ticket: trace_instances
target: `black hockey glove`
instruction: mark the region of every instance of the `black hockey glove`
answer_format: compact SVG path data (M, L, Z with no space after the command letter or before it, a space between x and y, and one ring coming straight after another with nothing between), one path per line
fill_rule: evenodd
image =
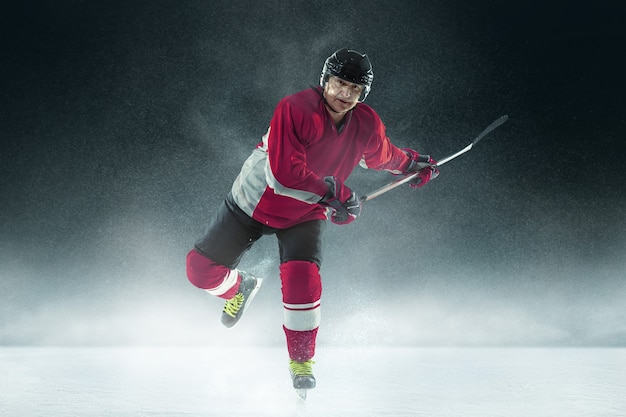
M428 155L420 154L415 150L408 148L401 149L409 156L410 160L408 165L403 172L404 175L409 175L415 172L419 172L416 178L408 183L410 186L416 188L422 187L431 180L435 178L439 175L439 172L435 166L436 161Z
M325 196L321 199L319 203L332 209L331 222L341 225L350 223L356 219L361 213L361 203L356 194L339 180L333 176L324 177L324 181L329 185L329 189Z

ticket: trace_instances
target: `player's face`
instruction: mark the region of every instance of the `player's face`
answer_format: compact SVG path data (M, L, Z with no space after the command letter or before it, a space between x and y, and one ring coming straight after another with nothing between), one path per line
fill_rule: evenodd
M326 82L324 90L326 100L329 106L338 113L344 113L352 109L357 103L363 91L363 86L343 80L335 76L330 76L328 82Z

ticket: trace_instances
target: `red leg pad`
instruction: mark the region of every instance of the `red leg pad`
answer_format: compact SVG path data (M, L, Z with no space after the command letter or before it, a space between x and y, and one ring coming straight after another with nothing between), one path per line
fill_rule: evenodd
M322 289L321 279L318 266L315 263L307 261L289 261L280 265L280 272L282 287L283 303L294 304L306 304L320 301Z
M219 295L214 291L222 286L227 278L233 272L228 268L215 262L193 249L188 253L186 262L187 272L187 277L192 284L199 288L204 289L221 298L228 299L232 298L236 293L241 278L237 276L237 280L233 286L222 291L218 289Z
M302 261L289 261L280 265L284 311L284 331L286 336L289 355L291 359L302 362L310 359L315 355L316 338L319 326L320 312L320 301L322 289L321 279L318 266L314 262Z

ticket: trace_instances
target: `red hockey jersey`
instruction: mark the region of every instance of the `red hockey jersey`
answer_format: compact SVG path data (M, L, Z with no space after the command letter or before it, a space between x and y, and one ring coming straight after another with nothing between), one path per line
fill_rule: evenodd
M322 178L333 175L344 182L359 163L365 167L377 170L401 171L408 163L408 157L403 151L391 143L385 132L385 127L377 113L368 105L360 103L346 115L343 127L340 132L326 110L319 86L317 89L309 89L284 98L277 105L267 132L244 164L232 187L231 193L236 204L246 213L259 222L275 228L286 228L305 221L326 218L326 209L318 204L329 188Z

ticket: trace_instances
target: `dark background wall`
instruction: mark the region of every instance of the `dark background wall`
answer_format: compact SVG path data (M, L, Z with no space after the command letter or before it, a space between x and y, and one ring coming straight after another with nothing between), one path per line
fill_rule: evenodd
M465 146L494 119L506 113L510 119L469 153L441 168L441 176L422 190L397 189L367 204L359 221L346 227L329 227L324 268L324 315L320 343L621 345L626 344L624 271L626 258L624 138L626 133L624 2L502 1L182 1L87 2L66 0L26 2L2 12L2 99L0 103L0 344L218 343L227 340L281 343L281 307L275 240L267 237L252 250L241 266L268 279L255 307L259 313L223 338L218 319L221 303L188 284L183 261L213 209L224 198L240 166L265 131L278 99L317 83L324 59L343 45L369 54L376 78L368 102L383 118L393 141L440 158ZM357 170L347 183L363 194L391 180L384 174Z

